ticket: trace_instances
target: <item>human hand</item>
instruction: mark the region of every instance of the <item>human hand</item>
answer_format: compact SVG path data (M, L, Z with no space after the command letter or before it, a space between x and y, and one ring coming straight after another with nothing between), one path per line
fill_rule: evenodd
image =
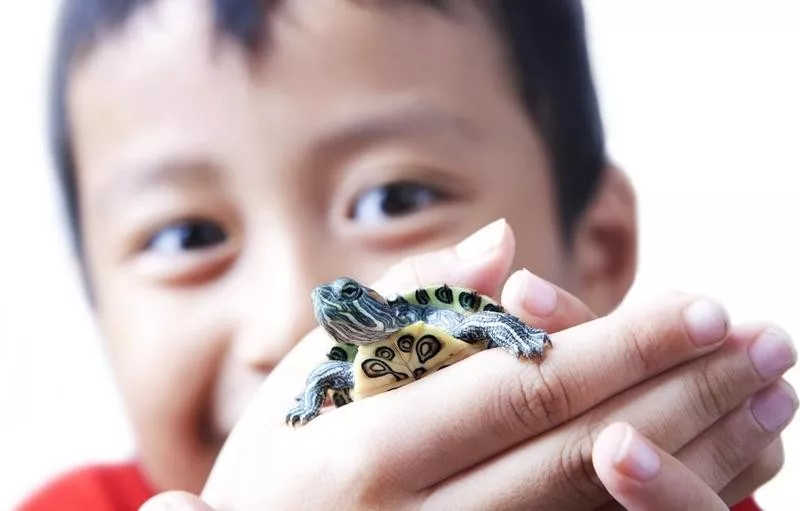
M394 508L438 507L458 503L458 508L595 509L612 498L592 475L592 441L611 421L626 420L667 451L695 463L664 463L662 473L679 478L698 475L706 486L696 485L701 493L732 479L701 451L730 430L729 412L755 392L776 381L777 376L761 379L737 349L719 349L728 329L723 315L705 326L707 345L695 345L681 317L693 299L682 294L642 309L615 313L597 320L583 304L563 291L556 290L555 312L526 312L520 293L526 282L541 282L525 272L514 274L502 291L504 306L525 320L553 332L554 350L547 353L543 364L521 363L499 350L486 351L403 389L349 405L296 430L284 426L283 418L309 370L317 364L329 341L319 330L307 336L270 377L224 447L202 496L219 510L297 507ZM416 258L401 265L374 287L382 292L443 280L496 295L513 259L513 238L508 230L494 250L470 262L460 261L452 250ZM752 451L776 438L777 433L756 433L745 446L734 444L729 455L731 473L757 459ZM548 304L544 293L530 303ZM425 404L430 396L437 396L436 407ZM393 439L388 445L380 440L385 436ZM742 346L754 338L743 336Z

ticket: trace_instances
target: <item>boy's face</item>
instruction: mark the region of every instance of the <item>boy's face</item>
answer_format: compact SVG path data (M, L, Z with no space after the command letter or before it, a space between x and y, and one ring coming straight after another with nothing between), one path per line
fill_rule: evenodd
M517 233L516 267L524 266L581 296L602 313L614 307L629 284L631 272L616 268L633 260L593 230L592 218L607 231L632 219L594 207L579 230L575 256L569 257L562 248L550 169L542 143L515 93L496 37L477 13L463 8L453 19L419 6L365 7L343 0L289 2L272 17L266 51L250 59L239 46L214 34L212 14L195 0L163 0L141 10L117 33L105 35L73 72L69 97L88 262L109 355L135 426L142 461L156 485L198 490L222 442L260 382L302 336L315 326L309 293L316 284L347 274L368 283L406 255L451 244L497 218L505 217Z

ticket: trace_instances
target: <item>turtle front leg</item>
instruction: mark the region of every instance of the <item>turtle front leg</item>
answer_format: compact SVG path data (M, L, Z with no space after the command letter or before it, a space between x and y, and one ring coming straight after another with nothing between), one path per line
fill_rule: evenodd
M309 375L307 379L305 392L297 398L297 404L289 412L286 417L286 423L294 426L298 424L303 425L307 423L318 415L326 396L329 390L348 392L355 384L352 363L345 361L326 361L315 368Z
M534 358L542 356L546 345L551 345L551 341L548 335L544 330L532 327L526 324L519 319L509 314L491 311L485 311L465 317L451 332L453 336L465 342L472 343L488 340L488 348L501 347L516 357Z

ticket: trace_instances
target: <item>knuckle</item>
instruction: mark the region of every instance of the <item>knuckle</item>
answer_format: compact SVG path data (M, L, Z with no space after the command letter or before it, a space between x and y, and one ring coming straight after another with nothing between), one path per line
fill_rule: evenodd
M403 491L398 474L400 470L396 460L382 449L360 449L356 459L342 467L337 477L344 480L351 493L351 500L358 504L357 508L366 509L376 509L381 507L381 502L387 499L395 498ZM371 468L366 471L362 468L366 466Z
M785 453L781 441L779 440L771 445L747 470L752 472L753 476L757 485L760 486L768 482L772 479L783 469L785 462Z
M750 460L746 459L747 453L746 442L734 435L725 435L712 440L709 454L713 469L717 474L713 480L729 482L744 470Z
M579 427L574 428L572 433L568 435L562 447L559 459L559 476L558 484L561 488L563 494L571 496L570 501L579 501L584 505L598 506L608 500L607 491L597 475L592 460L593 447L597 436L608 423L602 420L594 419L590 417Z
M330 438L326 435L315 435L313 452L328 453L321 459L306 459L306 465L312 473L321 476L325 474L333 474L343 487L348 488L348 501L359 504L358 509L371 509L377 498L381 496L388 498L401 492L399 464L403 462L391 454L391 446L380 436L374 436L376 422L368 419L359 421L349 428L340 429L337 436L335 453L331 451ZM366 472L363 467L371 467Z
M703 358L696 363L695 370L691 372L691 376L684 381L689 386L688 390L690 401L693 405L693 410L697 417L704 421L714 421L726 414L729 410L729 405L735 393L734 385L730 378L715 370L709 358Z
M506 384L501 389L501 399L497 401L499 406L496 412L511 431L537 432L554 427L570 417L570 408L569 393L561 378L555 375L545 376L545 368L533 366L531 370L520 371L505 380Z
M727 484L720 494L731 505L741 501L745 496L750 495L775 477L782 468L784 461L784 454L780 439L765 450L757 460L735 476L735 478Z
M766 448L762 448L761 439L758 432L747 426L742 426L743 413L739 412L728 420L724 427L712 429L702 444L702 457L697 457L694 462L708 484L715 488L722 488L732 483L737 487L746 486L751 491L765 483L779 472L783 463L783 454L780 437Z
M690 300L690 295L677 292L657 300L642 310L627 312L619 311L619 315L612 314L616 328L610 329L607 341L625 345L623 364L626 364L626 370L637 374L648 375L660 372L668 361L676 359L675 344L679 337L685 337L686 329L683 323L682 315L678 313Z
M654 369L651 359L651 353L654 348L663 344L660 340L658 333L652 326L645 324L642 318L632 317L627 324L627 330L624 335L627 339L626 346L630 347L625 352L625 361L626 367L632 368L637 374L650 374Z

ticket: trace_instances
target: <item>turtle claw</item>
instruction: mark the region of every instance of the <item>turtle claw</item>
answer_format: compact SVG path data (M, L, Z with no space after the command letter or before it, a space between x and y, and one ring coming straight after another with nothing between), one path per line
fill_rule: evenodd
M306 407L301 403L300 403L288 412L285 418L286 424L294 427L298 426L304 426L318 415L319 410L316 410L312 407Z
M518 342L512 345L503 347L517 358L525 358L530 359L535 358L539 358L543 355L545 347L553 345L549 336L545 331L537 329L533 329L532 334L524 338L522 342Z
M287 425L296 426L300 422L304 415L308 415L303 413L304 408L303 404L304 394L301 393L294 398L296 403L295 407L290 410L285 417L285 421ZM311 419L307 419L302 423L304 424Z
M286 423L293 426L304 425L319 415L325 401L325 397L329 391L340 392L348 397L348 390L355 385L352 368L352 364L346 361L326 361L313 370L308 378L306 390L295 398L296 404L286 415Z

